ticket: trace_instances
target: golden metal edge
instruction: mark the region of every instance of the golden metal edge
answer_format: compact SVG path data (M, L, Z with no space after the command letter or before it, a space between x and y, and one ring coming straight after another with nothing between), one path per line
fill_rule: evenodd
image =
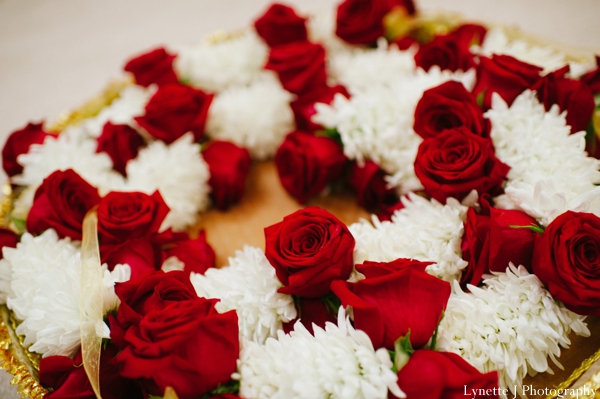
M18 386L18 392L22 398L37 399L42 399L48 391L39 384L39 379L37 371L33 365L29 363L27 355L28 352L22 348L16 333L11 326L11 317L9 309L5 305L1 305L0 310L3 319L0 322L0 368L13 375L13 377L9 384ZM17 341L17 345L13 344Z
M578 368L573 371L571 375L567 379L557 386L556 391L563 390L572 386L585 372L591 368L594 363L600 360L600 348L598 351L588 358L584 360ZM593 383L594 377L600 377L600 372L599 372L582 385ZM553 395L548 395L545 399L554 399L559 395L557 394ZM600 378L595 382L596 388L600 387ZM578 396L581 398L587 398L582 396ZM589 397L589 399L593 399L593 397Z

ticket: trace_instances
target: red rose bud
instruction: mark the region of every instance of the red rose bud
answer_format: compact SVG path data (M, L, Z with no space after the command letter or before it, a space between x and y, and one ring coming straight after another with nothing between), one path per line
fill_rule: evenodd
M476 135L484 137L489 136L489 122L484 118L483 113L472 94L468 92L462 83L454 81L449 81L424 92L415 109L414 120L414 129L417 134L426 139L434 137L446 130L463 126Z
M499 398L499 391L498 372L494 371L482 374L458 355L454 353L421 349L414 352L407 363L398 373L398 385L407 396L406 399L461 399L470 397L483 398ZM397 398L391 394L391 398Z
M43 398L54 399L66 398L89 399L95 399L96 397L83 365L81 349L73 359L66 356L51 356L40 359L39 377L41 385L47 388L51 388L51 392L45 394ZM143 399L144 396L137 382L119 376L117 368L112 361L119 351L112 343L102 347L100 359L100 370L99 379L102 398L111 399L123 398L134 399Z
M600 261L600 219L593 214L568 211L551 222L536 242L532 265L533 272L543 283L555 299L563 302L566 308L579 314L600 316Z
M165 257L175 257L185 264L184 272L188 274L192 272L202 274L210 268L216 267L216 259L215 252L206 240L206 235L205 231L201 231L198 237L193 239L186 238L182 240L178 240L168 245L164 251Z
M526 226L538 226L536 220L520 210L505 210L491 207L485 198L481 198L481 211L478 215L473 208L469 208L464 226L465 230L462 240L461 248L464 260L468 261L468 266L464 269L461 281L462 285L468 284L477 285L482 281L482 274L492 272L505 272L511 261L516 266L522 265L531 271L531 263L536 233Z
M424 187L425 193L443 204L449 196L461 200L474 189L481 195L487 193L495 194L500 192L505 178L510 168L495 157L493 146L490 140L474 135L465 126L445 131L433 138L425 139L419 147L415 162L415 173Z
M150 237L157 233L169 210L160 193L156 191L152 196L139 192L112 192L103 197L98 206L98 232L100 244L120 244L131 239L144 238Z
M392 220L392 217L396 211L404 208L404 205L401 200L398 200L398 201L392 204L388 205L384 204L380 206L380 212L376 214L378 215L377 216L380 221L388 221Z
M492 93L496 92L510 106L517 96L527 89L534 85L540 78L540 74L543 69L539 67L526 63L507 55L501 55L493 54L492 58L480 57L480 63L477 69L477 81L472 93L477 96L483 95L483 107L488 110L491 106Z
M250 170L251 160L248 150L237 146L231 142L221 141L214 141L205 148L202 152L202 156L208 165L210 173L209 184L211 188L211 196L217 208L224 210L236 203L242 198L245 188L246 180Z
M4 258L2 248L7 247L11 248L15 248L19 242L20 239L18 234L7 228L0 227L0 259Z
M326 322L331 322L337 325L337 312L328 305L326 297L318 298L314 298L296 297L296 307L298 314L297 318L289 322L283 324L283 329L286 334L294 330L294 326L298 320L311 334L314 334L313 324L324 329Z
M109 155L113 163L113 168L124 176L126 175L126 165L129 160L136 158L141 147L145 145L144 139L134 129L127 125L115 125L108 121L104 126L102 133L98 140L97 152L104 152Z
M17 158L19 155L28 153L29 149L32 144L42 144L47 136L53 136L44 131L42 123L36 124L28 123L28 125L22 129L12 132L8 137L2 151L2 162L3 168L7 175L10 177L20 174L24 167L17 162Z
M350 275L353 265L353 253L355 241L347 227L331 213L317 207L308 207L285 217L282 222L265 228L265 255L275 270L278 278L284 286L278 291L285 294L314 298L318 298L329 294L331 282L335 280L346 280Z
M367 209L375 209L386 204L394 204L398 201L398 197L394 189L388 188L388 184L385 180L385 172L374 162L367 160L362 167L357 163L353 163L349 180L350 184L357 194L357 201L359 205Z
M129 328L123 337L127 345L115 358L117 364L120 368L119 374L126 378L140 380L147 393L160 396L168 386L172 387L180 399L197 399L217 388L221 384L228 382L235 371L239 352L238 319L235 310L220 314L215 308L216 299L196 298L187 300L170 301L164 306L160 306L144 315L140 321Z
M267 44L270 47L286 44L296 41L300 41L307 40L306 19L298 16L293 8L279 3L274 3L269 8L260 18L255 21L254 26L258 34Z
M467 23L459 26L452 32L453 36L457 37L460 42L465 44L469 47L475 44L479 45L482 44L484 39L487 32L487 28L483 26L478 24Z
M393 351L395 340L410 334L410 342L415 349L426 345L435 332L451 292L450 284L425 272L425 268L432 263L406 259L398 259L390 263L368 262L356 266L357 270L365 275L366 279L353 283L338 280L332 283L331 289L340 299L344 307L353 306L354 326L368 334L375 348L384 347Z
M175 84L169 84L160 87L145 106L145 115L135 118L136 122L152 136L169 144L176 140L189 131L193 132L196 142L203 137L209 107L213 98L213 94L209 94L185 85Z
M297 199L300 203L304 203L313 196L319 193L332 181L342 174L347 161L340 145L335 140L325 137L319 137L308 133L296 131L288 134L275 155L275 162L281 183L288 193Z
M173 83L178 83L178 79L174 71L172 66L175 56L170 54L163 48L158 48L129 60L124 67L124 70L133 74L137 84L146 87L152 84L157 84L160 86Z
M445 35L437 35L431 42L421 45L414 58L417 66L427 71L434 65L439 66L441 70L448 70L453 71L461 70L466 71L475 66L474 58L469 49L469 45L458 38L460 37L451 34Z
M27 230L33 234L40 234L50 228L54 228L60 238L69 237L75 240L82 240L82 223L87 212L101 201L97 190L71 169L64 171L56 171L47 177L36 191L33 203L28 215L26 223Z
M346 0L338 6L336 20L336 35L348 43L358 45L375 43L377 39L384 36L385 32L383 21L385 16L396 7L402 7L411 15L415 13L414 3L410 0Z
M547 112L556 103L559 107L560 111L567 111L566 120L567 124L571 127L571 132L573 133L585 130L590 123L595 107L594 95L588 86L584 82L564 77L569 70L568 65L563 68L548 74L531 87L532 90L536 90L538 99L544 106Z
M600 93L600 56L596 55L596 62L597 68L594 70L587 73L579 79L586 84L591 90L595 94Z
M327 85L327 77L325 67L325 51L322 45L309 42L310 41L298 41L278 46L271 49L265 69L273 71L277 73L284 89L297 95L301 95L325 86Z
M290 103L290 105L294 113L295 120L297 129L303 131L312 132L324 128L321 126L311 121L312 116L316 114L315 104L320 103L331 104L336 94L342 94L349 99L350 95L344 86L338 85L333 87L325 86L320 86L309 92L303 94Z

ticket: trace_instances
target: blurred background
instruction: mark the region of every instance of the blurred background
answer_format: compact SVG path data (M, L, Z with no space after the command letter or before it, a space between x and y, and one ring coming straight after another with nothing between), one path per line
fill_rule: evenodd
M246 26L263 13L270 4L270 0L105 0L101 1L83 0L0 0L0 146L9 133L24 126L29 121L53 121L61 112L73 109L101 90L109 80L120 77L123 63L133 56L160 45L196 43L204 36L219 29L230 30ZM600 0L590 0L415 0L420 11L432 12L445 10L460 13L467 19L517 27L528 33L578 49L600 54ZM336 6L339 0L286 0L286 4L293 5L300 14ZM8 399L17 398L16 389L8 386L9 376L0 371L0 398ZM6 180L1 171L0 184Z

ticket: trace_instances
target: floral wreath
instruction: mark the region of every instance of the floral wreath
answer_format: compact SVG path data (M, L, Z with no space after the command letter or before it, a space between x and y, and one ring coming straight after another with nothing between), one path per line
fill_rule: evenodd
M551 371L548 358L559 367L560 348L570 345L569 334L589 335L585 315L600 316L600 176L598 157L600 68L587 62L569 62L563 54L519 40L509 40L502 29L422 19L411 0L344 0L338 8L303 18L288 6L273 4L250 28L220 40L147 52L128 61L124 68L133 80L119 88L117 97L97 113L56 133L32 123L10 135L1 155L14 192L9 227L1 230L0 297L20 323L16 329L29 351L39 354L39 381L48 391L44 397L167 398L388 398L504 397L531 394L522 383L527 374ZM225 210L241 199L252 161L273 158L283 188L301 204L331 187L348 186L356 193L357 203L377 216L347 226L323 208L307 207L265 229L265 250L247 246L220 268L203 231L196 237L185 232L210 205Z

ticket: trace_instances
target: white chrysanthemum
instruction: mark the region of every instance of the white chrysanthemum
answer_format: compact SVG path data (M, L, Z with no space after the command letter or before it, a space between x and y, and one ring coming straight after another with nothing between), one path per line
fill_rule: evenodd
M388 46L386 41L381 41L376 49L355 48L353 51L339 52L331 55L328 66L328 72L335 82L344 85L352 94L369 89L375 85L380 86L387 86L401 77L406 78L415 71L414 51L400 51L396 45Z
M103 314L107 314L108 312L117 310L120 304L120 300L116 294L114 288L116 283L122 283L130 280L131 276L131 267L127 264L119 264L115 266L112 272L108 270L107 266L105 263L102 267L103 277Z
M512 263L506 273L500 273L484 281L486 289L469 286L471 292L465 294L455 282L454 291L449 300L438 334L438 349L457 353L472 365L482 372L498 370L501 387L508 388L513 392L521 392L520 386L528 371L543 372L549 371L548 356L558 365L556 358L560 356L560 346L566 348L570 345L569 334L572 330L579 335L588 336L590 332L583 321L584 317L577 315L558 304L546 290L536 276L528 273L524 267L515 268Z
M346 156L359 162L369 159L377 163L388 173L392 175L387 183L394 187L399 187L402 194L423 188L414 173L414 162L418 148L423 139L413 131L414 111L425 90L439 85L449 80L459 80L469 89L473 86L474 72L460 72L440 71L439 67L433 67L427 72L419 69L412 75L404 76L400 74L398 79L392 81L386 86L375 85L356 94L349 99L337 94L331 105L317 104L313 121L335 129L339 132L344 146L344 152Z
M106 122L110 122L114 124L122 124L129 125L135 128L138 124L134 121L134 117L143 115L145 112L145 107L151 97L156 91L156 85L152 85L147 88L137 85L129 85L121 90L119 97L114 100L111 104L103 108L97 116L85 120L82 124L86 132L92 137L99 137Z
M330 55L342 51L351 51L354 47L345 42L335 34L336 24L336 10L331 8L325 8L315 13L310 16L307 21L307 28L309 40L312 42L319 43L325 47L328 55Z
M52 228L36 238L26 232L16 248L4 248L4 259L0 260L0 289L7 305L22 322L15 331L25 337L24 346L31 345L29 351L41 353L44 357L55 355L73 356L80 346L80 326L79 305L81 270L81 251L68 239L60 239ZM119 302L114 292L114 283L128 280L128 271L121 266L111 273L104 268L104 286L105 310Z
M95 139L87 138L81 133L81 128L76 126L68 129L56 137L47 137L43 144L33 144L28 153L19 155L18 160L24 168L22 174L13 177L12 181L17 184L37 188L47 176L58 170L72 169L93 186L98 188L102 195L109 191L112 187L121 185L123 180L122 176L113 170L112 159L105 153L96 153L97 143Z
M537 46L526 40L521 39L509 40L506 34L502 28L497 27L488 30L481 48L476 52L489 57L493 54L503 54L511 56L527 63L542 67L544 69L543 73L547 73L559 69L567 64L565 55L548 46L546 47Z
M374 216L372 224L364 220L350 225L349 228L356 241L354 253L354 263L358 264L367 261L389 262L401 258L405 258L436 262L426 268L429 273L448 281L459 278L461 271L468 263L461 258L462 252L460 248L463 231L463 222L466 217L467 207L462 205L455 199L449 198L445 206L434 200L428 200L412 193L402 199L404 208L395 212L391 221L380 221Z
M198 45L176 48L177 56L174 62L174 68L180 79L203 90L214 92L220 92L231 86L250 85L259 77L268 58L268 48L253 30L247 30L242 35L214 43L206 42Z
M229 258L229 265L218 269L213 268L206 271L204 275L192 273L190 279L200 297L221 299L215 308L222 313L235 309L238 315L240 336L248 340L262 344L268 337L275 337L277 333L282 327L282 322L288 322L294 319L297 315L293 300L290 295L281 294L276 291L283 286L275 274L275 270L269 263L261 249L249 246L245 246L243 251L237 251L235 257Z
M566 123L564 114L559 114L558 106L553 106L550 111L546 112L543 105L539 103L533 92L526 91L518 96L510 108L497 94L493 96L491 109L484 115L491 120L492 126L491 137L494 143L497 157L511 167L506 188L506 194L515 205L547 225L556 217L568 210L591 212L600 215L600 189L596 186L600 181L600 161L587 155L585 151L585 132L570 134L570 128Z
M137 157L129 162L126 167L128 179L126 185L127 191L140 191L150 195L158 189L170 210L161 228L172 227L177 230L181 230L195 223L198 212L205 210L209 206L210 200L209 196L210 188L208 184L210 173L207 165L200 153L200 146L194 143L192 134L188 133L169 145L161 141L156 141L140 151Z
M369 337L362 331L354 329L341 308L338 317L338 325L327 322L325 329L314 326L314 336L299 322L295 324L295 330L288 335L279 330L277 339L269 338L264 345L248 341L243 343L238 362L239 377L241 378L240 395L249 398L298 399L330 398L351 399L383 399L388 397L388 389L397 396L405 397L397 385L397 377L391 369L392 363L388 352L383 348L375 352Z
M292 99L292 95L283 89L276 76L267 71L262 74L260 79L248 87L232 87L216 95L210 108L206 131L213 138L231 141L249 150L254 159L265 159L273 156L286 135L294 128L294 116L289 104Z

